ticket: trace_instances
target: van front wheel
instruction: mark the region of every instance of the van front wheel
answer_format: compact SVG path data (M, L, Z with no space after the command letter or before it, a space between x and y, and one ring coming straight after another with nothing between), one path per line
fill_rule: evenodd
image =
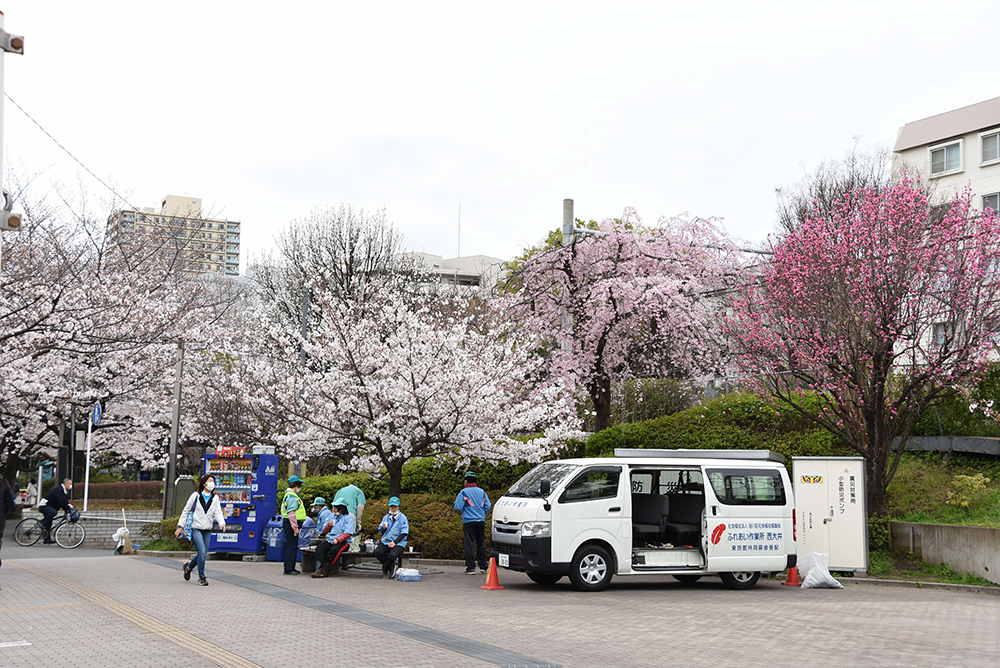
M605 589L609 584L613 575L613 562L607 551L601 547L594 545L589 545L580 549L574 558L570 573L570 578L575 588L581 591L599 591Z
M760 577L760 572L725 572L719 574L722 581L727 587L737 590L744 590L752 588L758 581Z

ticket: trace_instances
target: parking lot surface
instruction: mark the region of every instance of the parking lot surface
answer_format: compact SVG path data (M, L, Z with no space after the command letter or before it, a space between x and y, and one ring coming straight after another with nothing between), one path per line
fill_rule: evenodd
M799 590L766 580L750 591L726 590L716 577L685 585L666 577L617 577L608 590L598 593L576 593L565 579L553 587L537 586L521 574L501 571L502 591L481 591L482 576L466 576L459 567L442 567L416 584L382 580L375 574L358 572L324 580L284 576L280 564L209 561L209 588L183 581L177 560L98 556L72 558L43 551L10 553L4 548L0 582L0 666L72 665L77 666L268 666L328 664L350 666L470 666L538 664L568 666L763 666L996 666L1000 661L1000 596L928 590L854 586L839 590Z

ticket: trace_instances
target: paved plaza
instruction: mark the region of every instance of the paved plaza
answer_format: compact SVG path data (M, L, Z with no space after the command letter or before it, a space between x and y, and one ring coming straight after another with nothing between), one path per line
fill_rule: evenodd
M441 567L418 583L387 582L370 573L349 573L328 580L282 576L280 563L209 562L209 588L181 579L180 560L108 556L106 552L64 550L47 546L21 548L6 540L0 577L0 666L265 666L473 666L543 664L568 666L829 666L995 666L1000 664L1000 596L980 594L853 585L841 590L798 590L767 580L746 593L726 590L715 577L688 586L666 578L616 578L609 590L599 593L576 593L565 580L546 590L520 574L500 572L505 591L481 591L482 578L466 576L459 567Z

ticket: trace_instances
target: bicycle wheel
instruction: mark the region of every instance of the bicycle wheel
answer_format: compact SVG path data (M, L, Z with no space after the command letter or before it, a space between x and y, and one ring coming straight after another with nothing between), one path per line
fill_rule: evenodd
M35 544L44 534L44 530L39 520L34 518L27 518L18 523L15 529L15 539L18 544L22 546L30 546Z
M81 523L77 522L76 523L64 522L55 530L55 540L60 547L67 549L72 549L77 547L84 541L86 533L84 528Z

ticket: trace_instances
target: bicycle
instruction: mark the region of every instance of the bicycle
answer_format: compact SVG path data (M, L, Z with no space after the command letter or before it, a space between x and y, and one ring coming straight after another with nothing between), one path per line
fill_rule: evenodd
M68 512L64 511L62 519L53 528L52 533L57 544L63 549L72 549L81 545L85 538L86 532L84 526L79 522L80 516L78 511L72 509ZM45 530L40 520L36 518L27 518L18 523L15 529L15 541L22 546L32 546L45 535Z

